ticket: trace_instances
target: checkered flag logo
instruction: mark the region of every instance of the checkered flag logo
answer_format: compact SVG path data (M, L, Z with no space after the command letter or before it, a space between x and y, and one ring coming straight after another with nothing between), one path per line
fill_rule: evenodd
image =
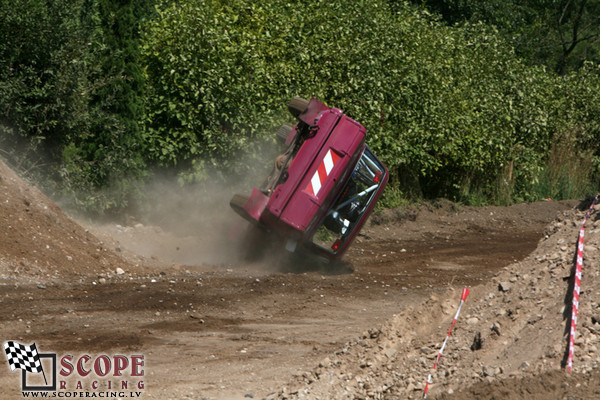
M4 342L4 348L11 371L17 369L22 369L32 373L38 373L43 372L42 366L38 352L35 343L28 346L12 341Z

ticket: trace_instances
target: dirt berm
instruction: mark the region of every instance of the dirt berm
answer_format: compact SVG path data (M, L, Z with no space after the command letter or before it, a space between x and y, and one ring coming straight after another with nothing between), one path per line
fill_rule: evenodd
M458 288L431 295L425 302L405 309L383 325L374 326L359 337L320 362L318 367L307 373L278 393L277 398L321 399L328 398L387 399L422 398L427 375L433 371L433 383L428 392L428 398L452 399L600 399L600 383L598 351L600 347L600 253L600 221L596 212L588 222L585 240L581 297L572 373L564 372L570 323L576 242L585 212L573 209L559 214L547 227L537 249L523 260L503 268L489 282L472 288L435 372L432 367L457 310L461 294Z
M38 190L21 179L0 159L0 278L4 279L22 277L36 278L40 282L54 281L68 275L86 275L111 271L126 264L123 259L107 249L102 242L63 213L61 209Z

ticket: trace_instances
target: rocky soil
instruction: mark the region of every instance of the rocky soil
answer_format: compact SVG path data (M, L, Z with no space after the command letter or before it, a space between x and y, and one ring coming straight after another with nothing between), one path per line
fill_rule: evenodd
M5 164L0 159L0 279L8 280L24 276L36 279L39 283L58 280L65 275L85 275L99 272L112 271L127 264L114 252L106 248L103 243L87 230L71 219L52 201L42 194L39 190L23 181Z
M536 250L523 260L503 268L487 283L473 287L435 373L428 397L443 399L579 398L584 399L600 398L600 381L598 376L600 339L600 221L597 213L588 221L585 240L584 267L573 371L570 375L563 372L566 361L573 285L575 244L585 212L573 209L561 213L549 224ZM422 398L425 382L456 312L460 298L460 288L451 288L447 292L431 294L425 302L406 309L380 326L374 327L321 361L317 367L306 373L272 397L281 399L366 398L383 399Z
M425 382L455 314L463 287L472 289L433 376L428 398L442 399L600 399L597 353L600 346L600 220L595 212L587 223L581 299L573 373L564 371L573 277L573 262L579 229L588 201L543 202L503 207L462 207L442 200L413 209L389 210L376 214L349 250L342 268L330 269L308 263L291 265L285 258L275 257L250 261L240 257L228 231L236 219L222 200L223 209L211 210L212 215L233 215L231 220L195 223L183 236L136 220L99 226L74 222L54 203L0 162L0 334L3 341L35 342L41 350L63 354L144 354L148 365L144 398L171 399L243 399L247 398L294 399L422 399ZM0 367L1 398L20 398L20 374Z

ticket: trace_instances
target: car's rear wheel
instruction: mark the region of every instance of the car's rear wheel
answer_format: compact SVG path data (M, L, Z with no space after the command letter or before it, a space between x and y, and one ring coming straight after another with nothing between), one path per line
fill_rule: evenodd
M241 194L234 194L234 195L230 201L230 205L238 214L243 215L245 214L245 210L243 208L245 204L249 199L249 197Z
M285 143L291 132L292 132L293 128L291 125L285 124L284 123L278 130L276 134L276 138L282 143Z
M288 106L288 108L291 114L296 118L308 107L309 101L305 99L298 97L294 97L290 102Z

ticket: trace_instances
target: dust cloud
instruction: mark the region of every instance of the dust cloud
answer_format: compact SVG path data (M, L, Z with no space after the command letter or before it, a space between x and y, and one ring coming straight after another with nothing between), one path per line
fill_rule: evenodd
M272 161L280 150L270 143L265 143L262 149L262 157L246 161L246 173L238 175L224 176L218 170L207 173L208 179L201 183L181 185L175 172L156 173L146 184L144 190L146 197L143 206L135 210L120 224L105 224L98 228L116 241L124 249L147 258L152 258L164 263L170 263L188 266L212 266L235 267L242 262L248 262L248 257L253 258L251 246L263 247L265 239L242 218L231 209L229 203L234 193L250 194L253 187L261 185L272 167ZM272 262L256 259L252 259L260 269L271 269Z

